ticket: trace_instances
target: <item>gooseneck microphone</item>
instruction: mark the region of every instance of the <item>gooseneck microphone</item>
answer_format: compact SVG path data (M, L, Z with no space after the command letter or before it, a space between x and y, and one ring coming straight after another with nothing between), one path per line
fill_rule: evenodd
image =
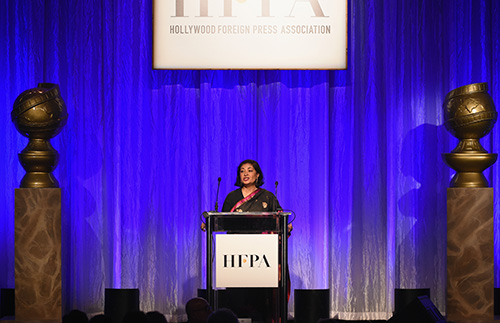
M275 195L277 201L277 195L278 181L276 181L275 184ZM276 208L276 211L279 212L283 211L283 210L280 206Z
M218 184L216 197L215 208L215 212L218 212L218 200L220 185L221 181L221 177L218 177Z

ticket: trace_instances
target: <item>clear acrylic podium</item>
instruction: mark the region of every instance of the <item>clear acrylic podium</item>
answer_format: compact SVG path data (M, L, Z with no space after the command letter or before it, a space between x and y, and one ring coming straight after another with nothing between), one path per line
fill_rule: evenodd
M285 212L204 212L207 227L206 244L206 276L207 300L215 311L219 306L218 301L218 290L214 288L214 252L215 234L221 233L236 234L275 234L279 235L278 251L280 268L279 276L281 277L278 282L276 302L277 302L276 313L273 314L277 323L286 323L288 310L288 272L287 265L288 257L287 230L288 218L291 213Z

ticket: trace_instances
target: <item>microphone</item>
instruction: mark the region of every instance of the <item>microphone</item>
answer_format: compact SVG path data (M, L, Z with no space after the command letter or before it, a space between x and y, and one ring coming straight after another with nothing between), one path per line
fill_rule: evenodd
M218 184L216 197L215 208L215 212L218 212L218 200L220 185L221 181L221 177L218 177Z
M278 181L276 181L275 184L275 195L277 201L277 195ZM278 212L280 212L284 210L280 207L277 207L276 210Z

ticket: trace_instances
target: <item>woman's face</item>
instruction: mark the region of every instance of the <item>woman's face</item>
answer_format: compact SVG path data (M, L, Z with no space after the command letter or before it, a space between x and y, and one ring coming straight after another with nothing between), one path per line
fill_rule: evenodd
M252 165L253 164L246 163L248 164L243 164L240 168L240 179L243 186L246 186L254 184L255 184L256 186L259 175Z

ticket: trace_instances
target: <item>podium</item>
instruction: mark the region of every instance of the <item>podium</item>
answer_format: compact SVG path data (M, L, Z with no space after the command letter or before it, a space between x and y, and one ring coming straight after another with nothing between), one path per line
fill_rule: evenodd
M206 244L206 274L207 300L214 310L219 308L219 296L224 290L229 291L233 288L245 288L252 289L262 287L272 289L276 306L273 305L273 316L275 322L286 323L288 310L288 270L287 265L288 257L287 230L288 218L291 213L285 212L204 212L207 227Z

